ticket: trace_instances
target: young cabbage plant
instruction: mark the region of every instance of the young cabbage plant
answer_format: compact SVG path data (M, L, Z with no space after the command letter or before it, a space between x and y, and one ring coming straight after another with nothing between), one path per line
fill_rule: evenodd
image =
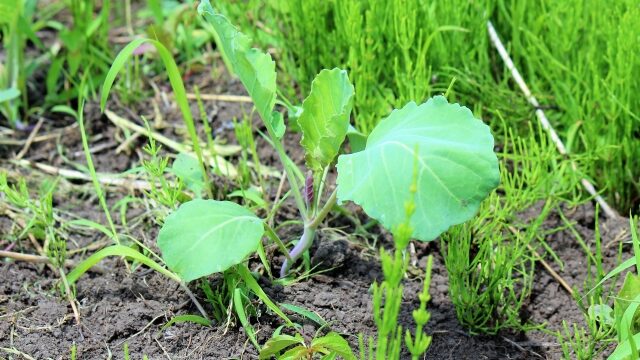
M337 202L353 201L390 230L398 226L405 221L404 201L411 195L415 197L416 209L411 221L412 237L424 241L433 240L450 226L468 220L477 211L480 201L498 184L498 160L493 151L493 138L487 126L473 116L470 110L457 104L449 104L444 97L438 96L420 105L411 102L401 109L394 111L371 132L363 151L337 157L337 185L324 202L327 175L347 135L354 91L343 69L322 70L313 81L310 94L304 101L297 121L302 133L301 144L305 151L305 159L309 174L304 180L283 147L282 138L286 130L283 116L274 110L276 102L276 77L275 64L270 55L250 46L250 39L232 26L226 18L215 11L208 0L203 0L197 8L218 35L218 44L233 72L243 83L267 129L267 133L282 163L304 226L303 233L281 268L281 277L286 276L291 267L311 245L318 227ZM224 270L243 261L245 257L257 250L264 231L264 222L254 214L235 203L212 200L194 200L184 204L168 217L159 235L158 244L169 267L187 281ZM415 194L410 194L414 162L414 151L417 147L417 189Z

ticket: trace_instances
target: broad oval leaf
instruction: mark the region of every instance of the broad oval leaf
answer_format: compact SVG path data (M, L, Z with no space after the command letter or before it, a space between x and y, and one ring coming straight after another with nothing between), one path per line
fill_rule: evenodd
M354 87L349 81L346 70L335 68L331 70L323 69L312 82L310 94L304 101L302 106L303 110L298 120L302 133L301 144L305 150L305 157L308 168L314 171L320 171L331 163L337 155L344 140L349 126L349 119L353 103Z
M356 153L340 156L338 160L338 198L340 202L350 200L360 205L368 215L378 220L388 229L393 229L406 220L405 204L410 198L410 187L412 183L415 153L417 148L418 174L415 202L416 208L411 223L414 230L413 237L425 241L433 240L452 225L464 222L475 214L480 203L499 182L498 160L493 150L494 140L487 125L474 118L470 110L457 104L449 104L443 96L437 96L419 106L412 102L393 112L376 126L368 138L365 150Z
M175 272L185 281L189 281L218 272L222 272L232 266L242 262L244 258L256 250L264 231L262 220L255 216L252 212L233 202L196 199L183 204L174 212L167 217L163 226L158 235L158 245L162 252L162 257L169 268Z
M219 39L219 46L230 64L234 73L238 76L252 98L257 109L265 123L269 126L273 108L275 104L276 92L276 77L275 64L270 55L251 47L250 38L240 32L222 15L216 12L211 5L209 0L202 0L198 7L198 11L213 27Z

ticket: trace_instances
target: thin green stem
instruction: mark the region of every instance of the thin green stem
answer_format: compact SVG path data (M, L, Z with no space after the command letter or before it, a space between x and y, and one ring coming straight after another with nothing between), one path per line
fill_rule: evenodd
M329 198L322 208L309 224L307 225L309 228L316 229L329 213L337 201L337 188L331 194Z
M269 137L270 137L282 164L284 169L292 191L293 192L295 201L301 216L304 222L307 222L308 218L307 209L301 193L299 185L294 172L291 168L291 160L286 153L280 140L275 135L272 125L267 121L263 121L267 129Z
M120 244L119 237L110 213L105 197L98 179L96 171L93 163L84 125L84 100L81 100L78 110L77 116L77 120L80 130L82 144L91 178L101 206L102 207L110 227L114 242L119 245Z

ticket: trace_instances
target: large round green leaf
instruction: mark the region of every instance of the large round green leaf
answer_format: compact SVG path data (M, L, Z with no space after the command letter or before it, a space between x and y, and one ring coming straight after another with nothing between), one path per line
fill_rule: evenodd
M158 245L162 252L162 257L169 268L175 272L185 281L190 281L217 272L221 272L243 261L245 257L256 251L264 230L262 220L256 216L250 211L235 203L227 201L204 200L196 199L183 204L177 210L167 217L158 237Z
M470 110L457 104L449 104L443 96L437 96L419 106L411 102L401 109L394 111L377 125L368 138L365 150L352 154L340 156L338 160L338 198L340 202L350 200L360 205L368 215L378 220L388 229L393 229L406 219L405 204L410 198L410 186L412 181L416 148L418 159L418 188L415 197L416 209L411 221L416 239L426 241L433 240L452 225L464 222L475 214L480 203L499 182L498 160L493 150L494 141L488 127L473 116Z

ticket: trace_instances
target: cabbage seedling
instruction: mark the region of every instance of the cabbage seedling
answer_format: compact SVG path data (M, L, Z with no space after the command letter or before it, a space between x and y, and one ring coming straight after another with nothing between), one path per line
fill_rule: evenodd
M233 27L225 17L215 11L208 0L203 0L197 9L211 25L216 35L218 46L232 72L242 81L267 129L268 135L282 163L294 198L304 225L303 234L282 266L281 276L286 276L291 266L312 244L318 227L337 202L353 201L391 230L405 221L404 201L409 197L415 157L417 164L417 189L415 193L415 213L411 220L412 237L424 241L432 240L452 225L464 222L476 213L481 200L498 184L498 161L493 149L493 138L488 127L474 117L469 109L456 104L449 104L443 96L437 96L420 105L410 102L401 109L395 110L372 131L363 150L352 154L338 155L348 133L354 90L345 71L340 69L322 70L315 78L297 121L302 133L301 145L305 151L305 161L310 173L305 179L286 153L281 140L286 130L282 114L273 110L276 103L276 65L269 54L250 47L250 39ZM168 217L159 235L158 242L166 264L185 281L222 271L243 261L245 257L256 251L264 231L263 220L236 203L211 200L194 200L184 204ZM327 176L337 156L337 186L324 202Z

